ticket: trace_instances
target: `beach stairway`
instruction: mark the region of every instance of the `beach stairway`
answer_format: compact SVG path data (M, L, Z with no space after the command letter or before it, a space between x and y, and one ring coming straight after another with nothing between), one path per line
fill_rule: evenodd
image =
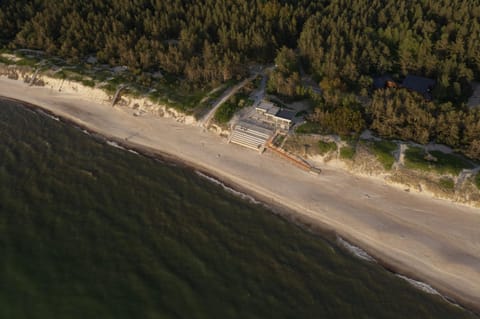
M119 85L117 89L111 103L111 107L113 107L117 101L120 93L123 88L124 90L125 86L123 85Z
M33 86L35 83L37 76L39 72L39 69L36 69L34 75L33 74L31 81L30 79L30 83L29 86Z
M264 149L265 144L269 138L270 134L241 126L238 126L233 129L230 137L229 142L248 148L256 150L260 152Z

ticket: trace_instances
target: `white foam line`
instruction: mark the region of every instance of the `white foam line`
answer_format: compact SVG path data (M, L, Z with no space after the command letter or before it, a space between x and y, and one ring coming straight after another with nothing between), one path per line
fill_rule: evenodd
M38 113L33 110L27 107L24 107L24 111L25 109L28 113L29 112L33 114L37 114Z
M117 143L116 142L107 140L106 143L109 145L119 149L126 150L128 149L126 149Z
M140 155L139 153L132 149L128 149L124 147L113 141L106 140L108 141L105 142L109 145L122 150L127 151L136 155ZM85 131L87 135L89 133Z
M225 185L225 184L218 180L214 178L204 174L202 172L196 171L195 172L196 174L216 184L221 186L224 190L241 198L249 201L256 204L260 204L261 203L251 196L247 194L237 191L234 189Z
M458 307L463 308L454 301L446 297L441 294L435 289L426 283L419 281L413 279L399 274L394 275L406 281L411 285L416 288L428 294L437 295L441 297L446 301ZM360 248L349 243L340 237L337 237L337 242L355 256L363 260L372 262L376 262L376 260L366 252Z
M371 262L375 262L375 259L367 253L367 252L360 248L351 244L342 238L341 237L337 237L337 242L355 256L360 259Z
M60 121L61 120L57 117L49 114L39 109L38 108L37 112L52 119L56 121Z
M405 276L398 274L394 274L398 277L406 281L416 288L424 292L434 295L441 295L439 292L429 285L423 282L418 281Z
M128 152L132 153L136 155L139 155L139 153L131 149L128 149Z

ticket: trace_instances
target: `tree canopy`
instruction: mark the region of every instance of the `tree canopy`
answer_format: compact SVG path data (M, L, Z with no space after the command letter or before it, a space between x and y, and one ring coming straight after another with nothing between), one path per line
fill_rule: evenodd
M175 0L118 0L114 1L96 0L4 0L0 8L0 37L9 42L11 47L33 48L43 50L52 55L57 55L75 60L93 54L101 61L115 65L124 65L139 72L155 68L176 75L180 75L191 81L224 81L236 76L245 75L247 62L270 62L280 46L295 47L305 20L321 8L321 1L293 0L270 1L216 0L197 1Z
M391 0L316 1L300 0L211 0L199 1L177 0L88 0L3 0L0 9L0 39L12 47L36 48L74 60L93 54L102 61L115 65L125 65L139 71L155 68L183 76L192 81L225 80L245 73L247 62L272 63L281 47L298 48L303 61L316 76L332 80L339 79L350 87L361 85L360 77L386 73L405 75L411 73L436 78L440 87L439 96L446 91L460 96L469 81L480 77L480 0L423 0L413 3Z
M127 66L135 74L159 70L187 83L212 84L246 76L251 64L277 64L268 84L269 91L288 97L306 94L302 84L305 73L317 82L322 90L317 109L310 118L330 131L342 134L359 133L365 126L384 137L408 139L424 143L434 140L459 148L471 157L480 158L480 112L467 109L464 104L471 90L471 81L480 79L480 0L421 0L414 2L391 0L207 0L203 1L171 0L2 0L0 7L0 45L13 49L20 48L39 49L75 62L93 55L102 63ZM405 90L371 90L372 76L385 74L400 80L409 74L433 78L437 82L430 102ZM368 103L358 103L358 94L368 99Z
M361 86L361 76L390 73L400 75L415 74L435 78L438 84L437 98L444 99L448 98L460 100L471 80L480 78L480 1L456 0L423 0L412 2L389 0L355 0L351 1L337 0L307 20L303 28L298 44L305 62L310 66L311 71L321 77L333 80L338 78L349 86Z

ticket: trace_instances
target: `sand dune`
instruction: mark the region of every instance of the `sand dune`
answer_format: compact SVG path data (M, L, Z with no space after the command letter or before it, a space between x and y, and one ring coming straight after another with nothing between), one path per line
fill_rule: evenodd
M412 278L426 282L443 294L470 308L480 311L480 210L442 200L434 199L422 194L409 193L387 185L381 180L354 176L340 169L325 166L321 175L315 176L301 170L268 153L262 155L227 143L224 139L205 131L199 126L181 124L172 119L147 114L135 118L131 109L95 103L86 95L59 92L48 88L30 87L21 82L0 78L0 95L25 101L39 106L106 136L141 147L170 154L230 184L249 192L264 201L282 206L296 212L295 216L335 231L343 238L359 246L392 269Z

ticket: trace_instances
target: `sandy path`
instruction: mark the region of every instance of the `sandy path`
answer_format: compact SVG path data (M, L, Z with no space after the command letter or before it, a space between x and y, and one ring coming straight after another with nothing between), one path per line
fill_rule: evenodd
M204 131L201 127L181 124L169 119L150 116L134 117L130 109L97 104L74 94L62 94L46 88L28 87L21 82L0 78L0 95L23 100L43 107L61 116L68 118L107 136L112 136L176 156L225 180L249 190L267 202L277 203L296 211L298 215L334 230L341 236L365 249L393 269L411 277L428 283L444 294L473 309L480 311L480 210L441 200L433 199L421 194L408 193L387 185L380 180L352 176L344 171L325 166L320 176L315 176L301 170L268 153L262 155L227 143L223 139Z
M204 119L201 120L201 126L208 127L210 123L218 108L224 103L232 96L236 93L248 83L253 80L258 76L256 75L252 75L254 76L249 77L233 87L227 90L214 104L209 112L205 115Z

